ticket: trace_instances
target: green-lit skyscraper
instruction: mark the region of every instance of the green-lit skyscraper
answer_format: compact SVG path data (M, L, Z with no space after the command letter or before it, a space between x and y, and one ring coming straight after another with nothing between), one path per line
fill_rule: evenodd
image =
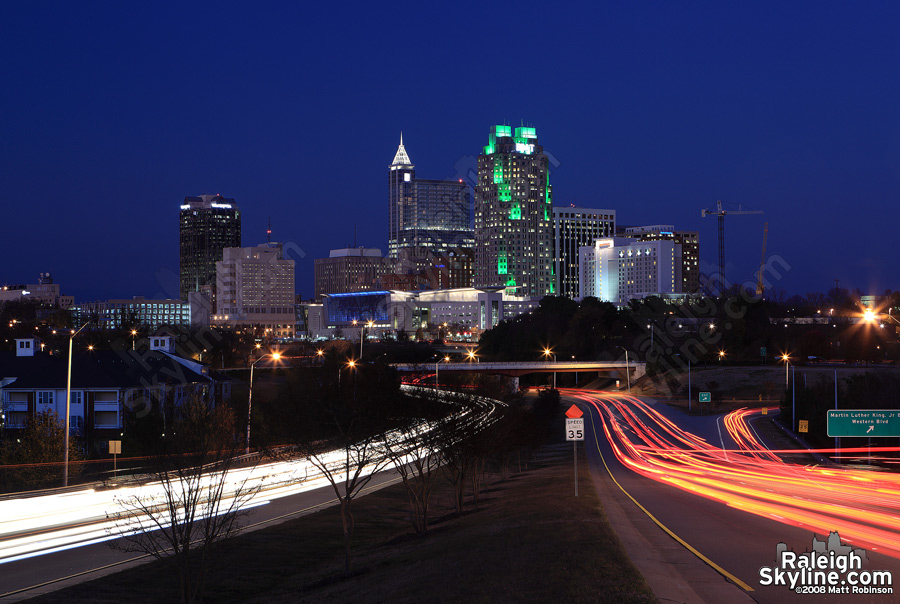
M510 293L536 298L554 294L555 282L553 252L553 227L551 186L549 182L549 161L538 141L535 129L530 127L513 128L498 124L490 129L489 141L478 159L478 180L475 189L475 287L507 287Z

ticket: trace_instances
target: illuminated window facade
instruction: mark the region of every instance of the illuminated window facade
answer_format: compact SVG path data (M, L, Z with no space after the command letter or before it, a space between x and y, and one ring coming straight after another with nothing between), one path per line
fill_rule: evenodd
M475 190L475 254L474 287L505 287L509 293L538 299L556 293L556 280L553 248L552 191L549 179L549 161L539 144L535 128L498 125L491 128L488 142L478 160L478 178Z
M682 292L687 293L700 293L699 252L699 232L692 231L675 230L673 225L648 225L650 226L629 227L622 229L626 237L634 238L640 241L672 241L676 244L681 246L682 252Z
M220 195L202 195L197 197L186 197L180 209L180 298L187 301L189 292L199 292L203 286L216 286L216 262L222 260L222 250L227 247L241 247L241 214L233 199L224 198Z
M259 326L275 337L293 337L295 332L296 316L294 305L295 301L295 260L284 259L280 243L270 243L248 248L226 248L223 252L223 259L217 263L217 312L213 319L217 323L234 327L243 326Z
M655 241L639 242L632 238L613 237L596 240L593 246L580 249L582 279L579 298L593 297L625 307L631 299L641 299L652 295L663 296L682 293L681 247L672 241Z
M392 164L389 168L389 230L388 257L397 258L404 249L428 250L431 254L440 255L456 250L473 248L474 240L471 225L472 201L468 185L461 180L457 181L416 179L415 169L404 147L401 134L401 142Z
M569 207L553 207L555 266L558 295L576 299L579 295L579 249L593 244L596 239L614 236L616 215L615 210L605 209L590 209L571 206Z
M106 301L88 302L69 308L75 322L80 323L96 320L99 327L103 329L119 329L140 328L144 330L155 330L165 326L191 326L191 305L186 301L166 299L156 300L135 297L131 299L113 299Z

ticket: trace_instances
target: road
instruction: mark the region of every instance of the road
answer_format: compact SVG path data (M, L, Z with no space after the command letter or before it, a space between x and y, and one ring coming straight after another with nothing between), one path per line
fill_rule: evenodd
M147 556L115 549L116 544L123 545L124 541L120 539L109 539L89 544L80 540L64 550L54 551L49 546L27 558L6 561L0 564L0 602L12 602L49 592L81 581L93 579L150 560ZM331 486L319 486L308 490L297 489L295 493L257 503L243 520L246 530L252 530L314 512L336 503L335 495ZM368 491L395 483L398 479L394 470L381 472L374 476L366 489ZM49 545L49 540L44 537L42 541ZM104 537L108 534L101 528L101 533ZM67 524L59 529L72 528Z
M156 525L142 512L150 506L161 510L153 518L166 520L166 490L159 481L99 490L87 488L69 492L9 498L0 501L0 601L16 601L147 561L148 557L116 550L115 546L125 544L121 536L129 531L143 532ZM220 479L224 481L223 500L241 500L239 508L250 512L246 522L252 528L283 521L336 503L335 494L321 467L328 467L335 482L341 485L345 471L356 472L357 463L353 461L346 467L345 451L340 449L316 456L315 462L301 458L230 470L225 476L203 475L195 492L216 488ZM361 475L374 474L366 489L380 488L397 480L395 467L409 462L410 457L383 457L379 454L369 459ZM466 426L482 426L494 420L498 402L481 397L466 396L476 405L462 407L452 415ZM385 434L394 448L408 446L407 437L400 433ZM379 451L380 445L371 443L366 450ZM422 423L418 429L427 431L434 425ZM184 495L176 482L175 497ZM229 509L224 504L219 512Z
M800 553L812 550L814 536L823 541L831 531L839 531L841 541L866 550L867 560L862 563L862 571L889 570L900 584L900 475L836 467L810 467L787 464L767 449L752 426L756 414L744 411L722 416L688 416L665 405L619 394L563 392L567 400L577 402L586 413L586 447L591 468L615 490L625 490L643 509L641 515L650 515L707 563L759 602L825 601L830 602L886 602L895 596L876 594L796 595L785 585L761 585L760 568L775 566L777 545L784 542L789 550ZM657 524L647 522L644 531L663 531Z

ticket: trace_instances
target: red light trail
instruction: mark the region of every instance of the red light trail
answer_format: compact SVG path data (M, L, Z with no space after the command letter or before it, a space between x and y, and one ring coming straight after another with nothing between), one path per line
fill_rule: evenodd
M748 422L759 410L739 410L722 417L724 427L737 445L737 449L724 449L682 429L649 405L631 396L569 391L565 393L593 406L603 425L595 425L595 435L604 434L619 462L639 474L750 513L824 534L837 530L845 542L900 559L900 474L836 466L807 466L785 463L775 453L798 452L769 450L760 442ZM899 451L898 447L880 447L872 451ZM868 451L862 448L842 450L852 452ZM822 452L835 453L832 448Z

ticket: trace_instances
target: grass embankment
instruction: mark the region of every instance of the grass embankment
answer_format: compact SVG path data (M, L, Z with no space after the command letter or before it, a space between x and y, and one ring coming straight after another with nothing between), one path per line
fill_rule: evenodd
M557 444L542 448L524 470L501 482L495 476L474 507L468 495L463 516L452 515L449 492L437 491L433 501L433 515L440 515L424 538L415 536L406 518L406 492L399 484L365 496L355 503L354 571L343 575L343 547L338 510L334 507L287 523L242 535L223 547L208 584L205 603L265 602L270 603L307 602L491 602L656 602L653 594L626 555L602 511L602 505L591 484L586 461L581 458L579 498L573 495L571 445ZM176 578L172 567L155 562L30 600L34 602L100 603L135 604L177 601Z

